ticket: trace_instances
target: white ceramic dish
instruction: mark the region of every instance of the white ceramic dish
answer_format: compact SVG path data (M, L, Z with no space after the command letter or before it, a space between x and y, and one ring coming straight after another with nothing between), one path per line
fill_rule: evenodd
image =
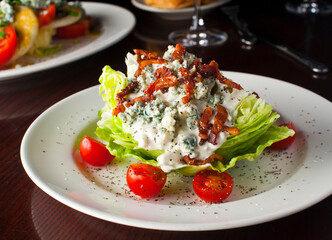
M114 5L102 3L86 2L82 2L83 7L89 15L96 19L100 24L100 33L95 36L87 36L76 39L62 40L58 39L53 42L57 45L61 43L62 47L61 50L57 53L48 57L39 58L35 57L34 58L25 56L20 59L20 62L28 62L34 64L23 67L5 70L0 70L0 81L8 79L15 78L25 75L45 70L72 62L93 54L102 50L118 42L131 32L136 22L136 20L133 14L124 8Z
M131 0L132 4L136 7L142 10L151 12L156 14L165 19L170 20L180 20L191 19L194 13L194 7L189 7L178 9L171 10L169 9L162 9L150 6L146 4L145 4L143 0ZM232 0L215 0L214 2L207 4L202 5L201 8L201 14L204 15L206 14L215 8L220 6Z
M27 130L21 145L21 159L25 170L34 183L51 196L66 205L86 214L109 221L121 224L144 228L165 230L188 231L213 230L241 227L266 222L292 214L314 205L332 193L332 152L331 148L332 132L330 121L332 117L332 104L325 99L303 88L278 80L256 75L232 72L223 72L227 76L240 84L245 88L256 92L269 103L274 105L276 110L283 116L281 120L285 122L293 121L297 128L297 140L287 151L265 151L255 162L241 161L228 172L233 176L235 183L234 191L224 204L206 204L198 199L192 191L190 179L173 174L168 175L167 186L160 197L142 200L135 197L128 189L125 183L125 177L128 164L124 161L116 161L101 169L89 168L81 162L78 150L79 142L84 135L92 136L96 126L97 113L104 105L98 93L98 86L87 89L71 96L54 105L38 117Z

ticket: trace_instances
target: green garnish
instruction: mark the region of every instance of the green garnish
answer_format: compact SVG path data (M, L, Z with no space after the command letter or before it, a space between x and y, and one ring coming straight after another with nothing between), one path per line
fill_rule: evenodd
M6 33L4 31L0 31L0 39L2 39L6 37Z
M9 22L7 21L0 20L0 27L5 27L9 25Z
M77 11L71 11L70 10L69 15L75 17L79 16L79 12Z
M17 5L15 4L19 5L22 5L22 2L19 0L12 0L14 1L10 1L9 4L12 5Z
M39 57L46 57L54 54L60 51L60 50L62 46L62 45L58 44L60 45L54 45L47 47L43 48L39 48L35 50L35 54Z

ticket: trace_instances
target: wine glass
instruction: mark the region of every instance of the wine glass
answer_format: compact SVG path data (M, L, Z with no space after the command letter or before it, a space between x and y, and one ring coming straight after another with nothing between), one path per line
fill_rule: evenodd
M201 15L200 7L201 3L201 0L195 0L195 4L194 13L192 19L192 24L189 29L175 31L169 34L169 40L174 43L180 43L186 47L199 46L203 46L205 47L210 46L219 45L225 42L228 38L227 33L215 29L213 30L207 30L204 25L204 21Z
M314 0L303 0L300 2L287 2L286 5L286 9L290 12L298 14L303 14L301 15L308 14L325 14L332 13L332 5L322 1Z

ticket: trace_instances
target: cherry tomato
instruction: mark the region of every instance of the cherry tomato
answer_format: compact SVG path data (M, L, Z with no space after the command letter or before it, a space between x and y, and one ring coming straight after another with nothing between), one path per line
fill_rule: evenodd
M53 3L47 7L43 9L39 9L37 12L38 20L39 24L39 28L41 28L41 27L49 24L55 19L56 13L56 7L54 3Z
M225 172L221 173L211 170L204 170L199 172L194 176L193 183L193 188L196 194L203 200L210 203L219 203L223 201L231 194L233 187L233 179L230 175Z
M4 33L4 37L0 37L0 68L4 66L10 60L14 54L17 46L17 36L15 30L11 25L4 27L2 31ZM1 27L0 29L1 31Z
M77 22L67 26L58 28L56 31L56 36L62 38L75 38L83 36L87 33L91 26L92 22L92 18L88 16L88 17L85 18L80 20Z
M102 166L108 163L114 159L114 156L110 154L110 153L106 147L100 142L92 138L88 137L84 137L81 142L80 145L80 153L83 160L88 163L94 166Z
M290 146L294 141L296 137L296 131L295 126L293 122L288 122L290 123L287 123L279 125L280 126L285 126L289 128L290 129L294 130L295 134L294 135L280 141L276 142L271 145L271 148L274 149L279 150L284 149Z
M159 168L148 164L140 163L135 163L130 165L127 172L127 183L131 191L137 195L143 198L151 197L157 194L163 187L166 181L167 177L165 173Z

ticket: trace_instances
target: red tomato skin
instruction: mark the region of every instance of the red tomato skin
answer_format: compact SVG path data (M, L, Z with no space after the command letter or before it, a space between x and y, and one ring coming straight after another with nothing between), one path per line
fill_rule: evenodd
M280 141L273 143L270 147L273 149L277 150L281 150L287 148L295 141L296 135L296 130L295 126L293 122L290 122L279 125L280 126L285 126L289 128L290 129L294 130L295 134L294 135Z
M151 197L159 193L159 192L163 187L167 179L167 175L159 168L148 164L140 163L134 163L129 166L126 177L128 186L132 192L142 198L146 198Z
M88 137L84 137L81 142L80 145L80 153L83 160L88 163L94 166L103 166L110 162L114 159L114 156L110 154L110 153L106 147L100 142L92 138Z
M220 203L229 197L232 191L233 187L233 179L227 172L220 173L216 171L210 170L204 170L199 172L194 176L193 183L193 188L195 192L200 198L206 202L213 203Z
M3 31L4 31L6 35L5 37L0 39L0 68L4 66L7 62L8 63L14 54L17 46L17 36L15 30L12 26L8 25L10 26L6 26Z
M91 26L92 22L92 19L89 15L87 18L79 20L79 21L70 25L63 27L57 28L56 33L55 35L60 38L77 38L86 35Z
M39 28L40 28L49 24L55 19L56 13L56 7L54 3L53 3L47 7L43 9L39 9L37 12L38 19L39 23Z

